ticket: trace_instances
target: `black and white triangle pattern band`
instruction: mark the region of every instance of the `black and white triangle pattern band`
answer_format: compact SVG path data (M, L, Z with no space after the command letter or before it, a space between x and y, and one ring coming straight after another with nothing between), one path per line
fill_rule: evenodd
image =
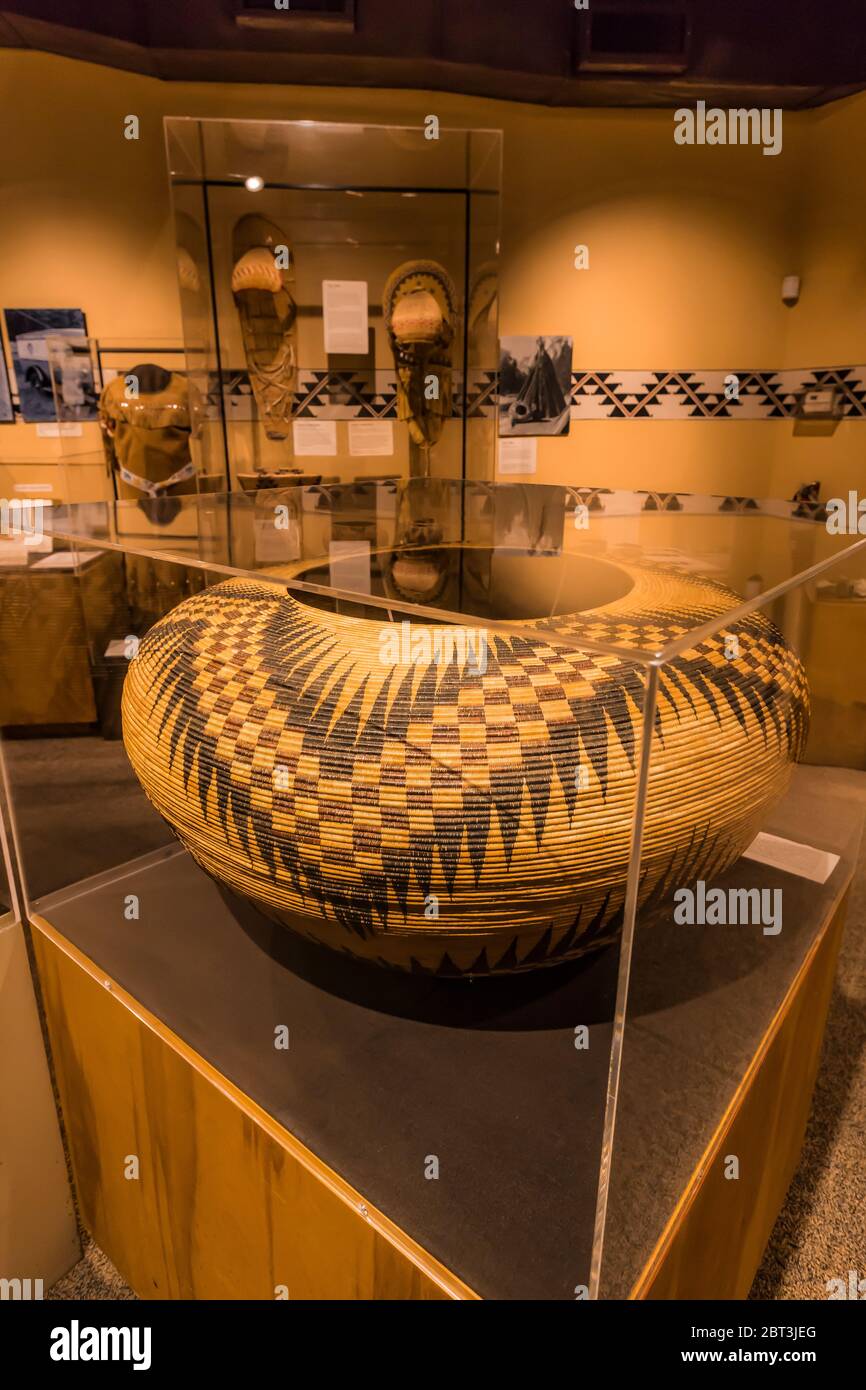
M866 365L768 370L725 368L706 370L580 370L572 372L569 402L572 422L607 419L626 420L787 420L799 418L804 392L833 388L835 413L842 419L866 419ZM392 369L344 371L299 369L293 414L297 419L397 419L397 383ZM498 372L492 369L472 369L465 380L457 371L454 375L453 415L460 419L465 411L469 418L492 418L497 410ZM228 419L253 420L256 405L245 371L223 373L223 398ZM209 404L216 414L219 404L218 381L214 375L208 394Z

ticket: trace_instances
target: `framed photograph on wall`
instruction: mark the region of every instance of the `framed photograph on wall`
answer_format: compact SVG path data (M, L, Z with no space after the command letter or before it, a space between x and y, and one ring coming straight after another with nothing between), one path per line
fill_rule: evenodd
M5 353L3 349L2 341L0 341L0 424L14 423L15 417L7 368Z
M73 339L86 339L86 322L84 312L79 309L5 309L4 313L20 403L21 418L28 423L56 422L56 415L47 339L62 337Z
M569 430L573 338L560 335L514 335L500 339L499 396L499 436L565 435Z

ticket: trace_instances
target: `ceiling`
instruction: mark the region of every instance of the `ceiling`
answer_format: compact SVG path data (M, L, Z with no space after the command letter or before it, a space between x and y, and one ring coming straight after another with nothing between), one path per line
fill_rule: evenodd
M702 98L710 104L777 106L792 109L819 105L866 87L866 7L863 0L651 0L591 0L586 11L574 8L581 0L176 0L20 0L17 4L0 2L0 47L47 51L175 81L240 82L428 89L561 106L681 106Z

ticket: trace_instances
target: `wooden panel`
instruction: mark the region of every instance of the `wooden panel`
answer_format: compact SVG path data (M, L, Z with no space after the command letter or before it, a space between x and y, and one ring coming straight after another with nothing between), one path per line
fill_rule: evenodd
M847 894L813 945L666 1228L630 1297L640 1299L746 1298L764 1250L797 1166L811 1104L847 904ZM725 1178L727 1155L739 1157L739 1179Z
M126 606L120 557L107 553L68 572L12 569L0 574L0 662L4 675L0 696L0 724L14 726L85 724L97 719L91 664L91 648L101 654L109 637L126 631Z
M93 964L38 917L34 940L83 1221L135 1291L145 1298L273 1299L279 1286L287 1286L290 1297L309 1299L471 1299L477 1296L416 1244L118 986L104 980ZM139 1157L139 1178L124 1175L131 1155Z

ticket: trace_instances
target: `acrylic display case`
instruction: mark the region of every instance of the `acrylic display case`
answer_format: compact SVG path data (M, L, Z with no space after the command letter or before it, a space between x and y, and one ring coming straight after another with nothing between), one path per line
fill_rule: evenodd
M89 660L101 718L85 736L6 737L3 754L84 1222L142 1296L416 1298L745 1297L798 1159L866 801L866 539L786 502L655 494L405 477L181 497L177 532L129 526L134 501L55 509L54 552L103 556L118 569L112 629L95 612L77 639ZM293 866L320 884L291 930L269 884L289 884ZM277 796L278 732L249 748L257 727L291 729L301 750ZM200 644L225 582L239 608L210 650ZM223 820L202 768L211 734L224 767ZM277 827L287 858L267 868L261 816ZM120 739L119 700L126 679L128 752L163 815L148 802ZM146 637L151 623L190 599L157 648ZM248 700L232 662L241 644L256 688ZM315 663L318 632L327 631L329 676ZM123 1178L127 1154L141 1157L141 1184ZM340 677L378 648L364 676ZM197 858L173 836L173 817Z
M282 122L170 119L165 124L178 253L178 272L188 375L219 416L208 428L209 471L217 471L220 452L232 488L253 489L281 473L331 482L394 476L492 477L496 426L492 392L496 378L501 132L343 124L304 120ZM421 314L442 310L448 341L444 355L423 345L425 324L408 325L407 353L417 362L415 386L443 402L432 437L412 429L404 411L389 331L390 284L395 271L414 266L418 278L401 281ZM276 261L283 278L276 297L266 289ZM435 409L429 402L414 406L416 417ZM243 280L243 269L260 278Z
M48 505L109 500L112 495L103 449L81 448L83 441L78 433L73 436L61 436L59 448L47 454L25 449L0 461L0 487L4 498L16 505Z

